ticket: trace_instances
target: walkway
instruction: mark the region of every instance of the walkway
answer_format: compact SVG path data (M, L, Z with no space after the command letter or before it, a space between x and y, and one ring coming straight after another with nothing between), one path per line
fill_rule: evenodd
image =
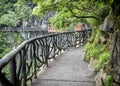
M37 79L34 80L30 86L95 86L94 78L95 76L94 72L93 72L88 69L88 65L87 63L83 61L83 46L82 46L78 48L74 48L70 49L66 52L66 50L63 54L62 52L62 55L57 57L56 60L52 61L49 65L51 67L46 68L44 72L40 73Z

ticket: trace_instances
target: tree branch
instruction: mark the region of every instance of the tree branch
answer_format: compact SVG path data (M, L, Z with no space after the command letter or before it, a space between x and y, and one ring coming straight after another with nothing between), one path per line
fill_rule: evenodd
M79 16L73 15L74 17L79 18L93 18L97 20L99 19L94 16Z
M93 18L97 20L98 20L98 18L94 16L79 16L75 15L75 14L69 5L68 7L70 11L73 15L74 17L79 18Z

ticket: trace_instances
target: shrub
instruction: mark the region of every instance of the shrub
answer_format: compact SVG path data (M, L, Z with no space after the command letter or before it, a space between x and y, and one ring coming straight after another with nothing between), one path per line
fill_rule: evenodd
M92 57L97 58L95 59L99 59L99 55L105 51L106 50L106 46L104 45L102 45L94 43L93 44L88 42L85 46L85 50L87 53L86 61L88 61L89 62Z
M108 75L105 80L104 84L106 85L104 86L112 86L113 78L111 75Z
M99 43L101 35L102 35L100 30L98 29L97 29L94 42L97 43Z
M99 70L104 67L104 63L108 61L109 61L110 55L110 51L105 51L104 53L100 54L98 61L98 63L96 67L97 70Z

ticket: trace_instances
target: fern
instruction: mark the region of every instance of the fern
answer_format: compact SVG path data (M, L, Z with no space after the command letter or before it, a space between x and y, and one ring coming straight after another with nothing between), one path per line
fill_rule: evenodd
M100 54L97 66L96 67L97 70L99 70L104 67L104 63L108 61L109 61L110 55L110 51L105 51L104 53Z
M105 82L105 86L112 86L112 84L111 84L113 81L113 77L110 75L109 74L106 78L104 84Z

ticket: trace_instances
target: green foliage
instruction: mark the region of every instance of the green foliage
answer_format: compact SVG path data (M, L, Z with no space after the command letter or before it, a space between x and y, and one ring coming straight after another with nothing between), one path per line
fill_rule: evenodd
M96 70L99 70L104 67L106 61L107 62L108 62L110 58L110 53L111 55L110 51L105 51L99 55L98 63L96 67Z
M75 21L83 22L85 23L89 22L92 26L97 26L101 24L106 16L107 16L111 8L110 9L111 5L111 2L112 4L113 0L84 0L85 1L81 0L33 0L34 3L38 5L33 9L33 14L38 16L41 17L48 12L55 11L56 13L56 15L52 18L50 20L51 24L56 28L60 28L59 29L68 27L74 22L69 20L76 18ZM82 18L89 18L87 19L80 19ZM90 17L91 15L93 17ZM87 17L88 15L89 17Z
M98 56L101 52L102 54L102 50L103 52L106 46L99 44L101 33L102 32L98 29L96 29L94 30L93 31L91 38L90 37L89 41L85 46L85 50L87 53L87 55L86 60L89 61L90 61L90 60L92 57L98 59Z
M111 75L108 75L106 78L104 84L105 82L105 86L112 86L113 78Z
M98 29L97 28L95 37L94 42L96 44L98 44L100 40L100 38L102 35L100 30Z
M87 22L89 22L89 23L92 27L97 26L99 25L98 21L95 19L90 19L92 18L88 19L87 18Z
M76 19L74 18L69 18L71 15L71 13L69 12L64 13L64 11L60 11L62 12L56 13L56 15L54 17L50 18L50 22L54 28L58 29L65 28L69 26L70 22L72 22Z
M3 15L4 16L1 16L0 20L0 24L6 25L9 26L18 26L16 25L20 22L19 21L17 17L18 16L15 12L11 11L8 11L8 13Z
M104 65L107 65L105 63L109 62L110 54L111 54L110 49L109 51L106 45L102 45L100 42L100 39L101 35L102 35L100 30L99 29L95 30L97 29L93 30L93 33L87 44L85 46L85 50L87 54L86 58L84 59L89 62L91 58L96 58L94 59L98 60L98 62L96 66L96 70L98 70L99 71L102 67L103 69Z
M47 10L51 11L55 8L53 8L54 2L54 0L33 0L35 1L33 2L38 4L37 7L36 6L33 10L33 14L34 14L41 17L41 16L45 16L43 15L47 12L45 11L49 11Z
M90 24L92 26L97 26L97 27L101 24L102 24L104 20L108 15L110 10L110 6L106 5L102 6L101 8L97 8L99 9L94 11L95 12L91 12L91 15L95 16L99 19L97 20L88 18L87 20ZM99 21L98 22L98 20L99 20Z
M13 5L16 0L9 1L7 0L0 0L0 18L4 13L5 15L8 10L12 11L13 9L12 10L13 6Z
M9 65L7 65L7 66L3 68L2 72L4 73L7 78L10 78L10 73L9 70L10 72L9 68L10 70Z
M95 38L96 32L97 30L96 29L92 29L92 36L87 40L91 43L93 43Z
M67 30L68 31L73 31L74 29L74 23L71 23Z
M4 55L10 51L10 48L8 48L7 43L6 34L1 32L0 33L0 58L4 56Z
M89 42L85 45L85 50L87 53L86 61L88 61L89 62L91 58L94 58L99 59L100 58L99 56L102 52L103 54L106 49L106 46L104 45L97 44L93 43L93 44Z
M21 36L21 33L13 33L16 35L14 35L16 39L15 40L15 46L18 46L21 42L22 44L22 40L23 40Z
M112 4L114 0L101 0L106 4L111 5Z
M9 33L5 32L7 33L0 32L0 58L1 58L7 53L14 47L18 46L22 41L21 33Z
M0 25L4 25L15 26L18 21L17 20L16 15L13 11L14 9L13 10L13 5L15 2L15 0L11 1L5 0L1 0L0 3Z
M0 3L0 25L3 26L10 26L14 27L18 25L20 21L24 19L24 20L28 20L29 17L32 13L31 8L29 7L27 2L31 2L28 0L10 0L12 1L5 0L1 0Z
M28 20L28 19L32 12L31 8L27 6L28 5L24 3L20 3L18 0L18 2L14 4L15 11L17 15L17 17L20 21L20 19Z

